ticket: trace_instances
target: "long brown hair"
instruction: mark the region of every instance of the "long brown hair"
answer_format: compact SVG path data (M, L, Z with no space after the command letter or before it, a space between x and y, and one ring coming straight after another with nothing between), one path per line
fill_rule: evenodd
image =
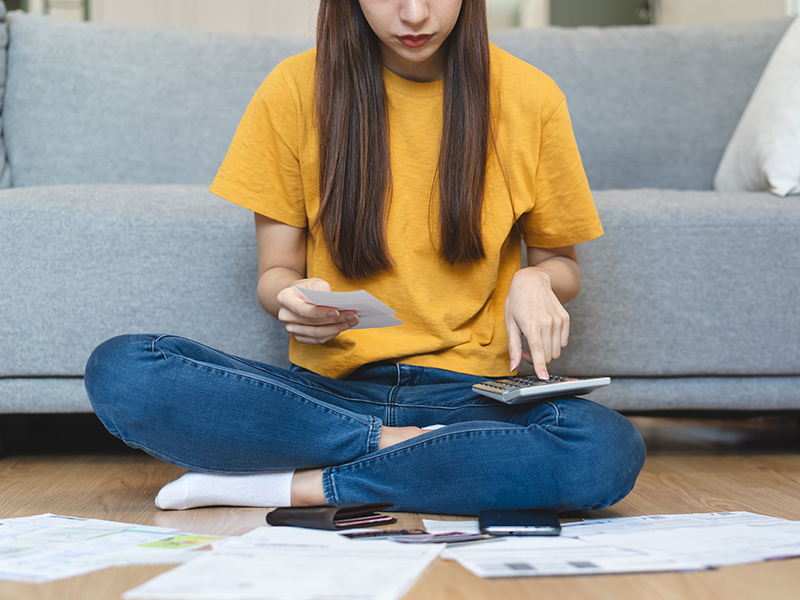
M335 265L348 279L362 279L385 272L393 266L386 244L386 224L392 190L386 94L383 79L379 40L369 26L357 0L321 0L317 28L316 89L316 110L319 145L320 208L314 226L320 226L329 252ZM489 52L485 0L463 0L460 15L447 41L447 54L444 81L443 127L437 175L439 186L440 258L452 265L476 262L485 256L481 233L485 174L491 134Z

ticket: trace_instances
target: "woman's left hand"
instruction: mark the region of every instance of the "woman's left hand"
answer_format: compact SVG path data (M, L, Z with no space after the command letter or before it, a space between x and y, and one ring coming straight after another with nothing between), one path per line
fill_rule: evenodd
M529 267L520 270L514 275L505 304L505 317L509 346L510 370L514 371L520 364L522 358L533 364L536 375L539 379L548 379L549 375L546 364L562 355L560 350L568 344L570 317L553 291L550 273L537 267ZM523 336L527 339L529 350L523 354L522 341Z

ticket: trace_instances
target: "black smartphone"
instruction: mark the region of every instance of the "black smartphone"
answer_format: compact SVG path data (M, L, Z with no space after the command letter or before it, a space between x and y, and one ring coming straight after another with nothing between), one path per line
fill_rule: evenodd
M521 510L484 510L479 512L479 527L482 532L498 536L508 536L512 535L527 536L555 536L560 534L561 528L560 522L555 512L550 510L529 509Z

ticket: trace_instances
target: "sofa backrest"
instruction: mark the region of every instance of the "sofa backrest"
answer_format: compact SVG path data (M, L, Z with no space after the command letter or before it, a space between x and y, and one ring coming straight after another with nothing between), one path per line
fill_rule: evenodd
M9 25L8 75L5 111L5 137L14 186L95 183L173 183L210 185L242 116L259 84L281 59L309 48L314 42L297 37L270 37L70 22L14 11L8 15Z
M550 75L566 94L576 136L591 187L595 189L651 188L711 190L718 163L771 54L792 20L788 18L761 22L685 26L510 30L493 35L494 43Z
M19 12L9 13L8 76L4 112L5 136L13 186L83 183L159 183L210 184L245 109L259 84L281 59L312 46L312 39L255 36L65 22ZM595 189L633 188L710 189L718 163L768 59L789 24L790 18L752 23L696 26L509 30L493 35L493 42L552 76L566 95L590 184Z

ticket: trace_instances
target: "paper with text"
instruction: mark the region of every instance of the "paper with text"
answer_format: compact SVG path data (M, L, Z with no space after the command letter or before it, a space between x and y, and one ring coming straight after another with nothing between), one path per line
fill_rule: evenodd
M264 526L240 537L227 539L213 546L213 551L196 560L163 574L123 595L126 600L339 600L346 598L361 600L398 600L406 593L438 555L442 548L429 546L406 546L383 540L355 541L341 536L336 532L287 527Z
M563 524L561 537L507 537L503 543L448 548L442 557L455 560L481 578L616 573L654 571L696 570L783 558L800 556L800 522L744 512L722 512L679 515L660 515L592 520ZM473 523L455 524L461 530L474 528ZM439 522L435 527L452 528L447 522ZM431 529L434 524L425 520L426 528Z
M41 583L88 573L114 566L181 563L196 557L200 553L186 552L220 539L216 536L201 536L179 533L172 529L117 522L45 514L33 516L0 520L0 579L29 583Z

